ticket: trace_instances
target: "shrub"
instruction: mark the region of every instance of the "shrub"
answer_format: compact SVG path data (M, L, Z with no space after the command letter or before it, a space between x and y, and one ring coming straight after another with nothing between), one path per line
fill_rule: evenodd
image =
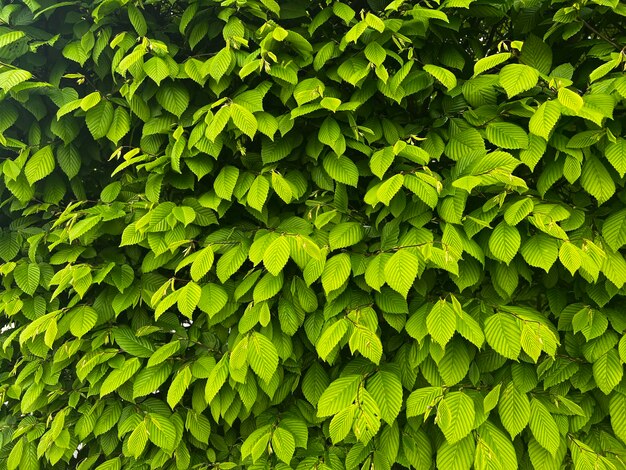
M0 336L0 468L157 469L217 468L378 469L609 469L626 468L625 308L626 172L624 45L626 6L616 0L461 0L427 1L123 0L0 0L0 254L2 329Z

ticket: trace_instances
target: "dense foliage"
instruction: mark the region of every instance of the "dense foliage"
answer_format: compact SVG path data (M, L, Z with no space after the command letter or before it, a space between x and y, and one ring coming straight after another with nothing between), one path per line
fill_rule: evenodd
M220 468L375 469L626 469L625 290L626 201L625 78L626 6L617 0L398 0L318 1L299 0L0 0L0 311L0 469L77 468L81 470Z

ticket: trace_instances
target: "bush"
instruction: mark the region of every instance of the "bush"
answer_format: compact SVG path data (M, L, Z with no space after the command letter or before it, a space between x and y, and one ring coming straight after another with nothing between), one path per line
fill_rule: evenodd
M217 468L377 469L626 469L625 299L626 173L624 45L626 6L615 0L470 0L420 1L130 0L0 0L0 254L2 329L0 336L0 468L157 469Z

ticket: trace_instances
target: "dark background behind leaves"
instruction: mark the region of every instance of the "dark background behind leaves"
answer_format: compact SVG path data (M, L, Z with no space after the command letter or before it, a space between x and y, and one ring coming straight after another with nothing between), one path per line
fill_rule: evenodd
M0 257L2 326L0 339L0 468L158 469L216 468L379 469L620 469L626 467L626 387L623 383L626 263L621 250L626 243L624 104L625 5L616 0L487 0L314 2L262 0L0 1Z

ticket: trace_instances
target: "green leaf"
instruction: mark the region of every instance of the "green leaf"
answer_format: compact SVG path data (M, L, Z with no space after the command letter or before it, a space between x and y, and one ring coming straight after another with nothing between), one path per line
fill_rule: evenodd
M537 442L553 456L555 455L559 447L561 438L556 422L546 407L537 398L532 398L530 405L530 409L529 426Z
M169 378L172 371L172 366L165 362L152 367L147 367L139 372L133 381L133 398L143 397L157 391L165 382Z
M605 395L609 395L612 391L620 382L623 376L623 366L620 360L618 352L614 349L610 349L597 360L593 364L593 376L599 388Z
M602 226L602 235L604 240L613 251L617 251L626 244L626 209L621 210L609 215L604 222Z
M509 382L502 392L499 403L498 408L501 421L504 427L511 436L513 438L522 432L528 424L530 417L530 402L526 394L521 392L514 384L513 382Z
M24 452L24 448L27 441L25 437L17 441L17 443L13 446L8 456L7 462L7 470L16 470L20 464Z
M402 384L399 377L394 372L381 370L372 376L367 382L367 389L375 400L380 410L380 415L383 420L389 424L393 423L400 412L403 400L403 393Z
M510 226L514 226L518 224L528 216L532 212L534 208L534 204L533 199L528 198L524 198L514 203L505 210L504 215L504 219L506 223Z
M558 92L558 100L560 104L569 109L577 113L583 107L584 103L583 98L574 91L564 87L561 87Z
M192 375L190 367L185 367L178 372L172 381L167 394L167 404L173 409L182 399L190 384L192 379Z
M148 60L144 63L143 68L147 75L159 86L163 80L169 77L170 73L169 67L166 62L162 57L154 56Z
M609 162L618 173L621 179L626 173L626 139L618 138L617 141L608 145L605 150L605 154Z
M280 460L288 464L291 462L295 449L295 443L294 436L288 431L278 426L273 432L271 440L272 450Z
M71 317L70 330L73 335L79 338L83 337L86 334L95 326L98 320L98 313L94 308L87 306L79 306L71 310Z
M27 181L31 185L51 174L55 167L54 157L52 151L52 146L48 145L39 150L28 159L24 171Z
M155 349L153 344L145 338L136 336L138 335L129 327L117 327L114 332L115 341L122 350L134 356L141 357L150 357Z
M129 19L135 30L139 36L146 36L147 32L147 25L144 17L140 10L133 4L128 4L128 13Z
M369 74L370 67L368 62L358 57L351 57L341 63L337 69L337 74L340 78L354 86L355 86ZM359 25L365 26L364 22Z
M437 467L441 469L458 470L469 470L472 466L474 459L476 444L474 438L470 435L453 444L451 444L446 441L443 442L437 451Z
M323 360L327 360L328 357L342 340L345 336L349 328L349 324L346 318L335 322L323 331L315 345L318 354Z
M289 181L277 172L272 172L271 181L272 187L276 193L285 203L289 204L294 197L294 192L291 185Z
M249 336L247 357L251 368L264 382L269 383L278 366L278 354L275 346L267 337L260 333L256 332L251 332L253 333Z
M322 143L330 147L335 153L337 157L341 156L344 152L346 147L345 138L342 133L339 125L336 120L330 117L327 117L322 124L318 133L318 140Z
M449 392L439 404L437 408L437 423L444 435L448 443L453 444L460 441L470 433L474 427L475 412L474 403L472 399L462 392Z
M520 62L534 68L539 72L543 74L548 74L551 69L553 58L553 53L551 47L536 36L531 34L524 42L521 52Z
M145 421L142 421L132 432L128 440L128 444L130 455L136 459L140 457L143 452L148 441L148 434L147 427Z
M608 171L599 159L589 155L582 167L582 172L580 181L583 188L598 201L599 206L606 202L612 197L615 192L616 188L614 181Z
M249 110L242 106L232 102L230 116L235 126L251 139L253 138L258 128L257 120Z
M168 84L160 86L156 94L156 101L166 110L178 117L180 117L188 107L190 102L190 97L189 90L185 87L178 83L168 83Z
M564 242L561 246L559 250L559 258L564 267L573 275L580 267L582 262L581 258L580 249L570 242Z
M31 297L39 286L41 270L38 264L34 263L29 263L27 264L21 264L16 267L14 273L15 282L22 291Z
M226 165L221 169L214 182L213 188L218 197L230 201L240 173L238 168L230 165Z
M278 276L268 273L258 282L254 289L253 298L256 303L270 299L280 292L283 285L284 279L283 271L279 271Z
M505 90L509 98L511 98L519 94L529 90L534 87L537 83L539 75L538 71L531 67L521 64L509 64L502 68L499 74L499 83Z
M355 164L346 156L337 157L333 155L328 155L323 160L323 167L331 178L336 181L353 187L357 186L359 177L359 173Z
M375 174L378 178L382 179L385 173L393 162L395 157L394 154L393 149L389 147L384 147L386 148L374 152L370 160L369 164L373 174Z
M329 241L331 250L335 250L348 247L358 243L364 238L364 231L362 225L356 222L345 222L337 225L329 232Z
M389 286L406 298L414 282L418 272L419 264L419 260L416 255L405 249L400 249L384 264L384 279Z
M322 275L322 285L326 293L328 293L339 288L350 278L351 268L350 256L346 253L341 253L328 259L325 265Z
M529 238L522 246L520 251L524 259L529 265L543 269L544 269L547 273L558 258L559 252L558 242L556 239L544 234L537 234Z
M352 374L340 377L332 382L326 389L321 396L318 403L317 417L323 417L332 416L350 405L357 397L357 392L361 383L361 376Z
M495 145L502 148L509 149L523 149L527 148L529 144L528 140L528 136L522 128L514 124L503 122L495 122L488 125L486 129L486 133L487 139Z
M400 174L396 174L382 183L378 189L376 194L379 201L385 205L389 205L394 196L395 196L402 187L404 182L404 175Z
M358 408L354 405L351 405L337 413L330 422L328 429L332 442L337 443L345 439L353 428Z
M266 269L274 276L278 276L284 268L290 256L290 245L286 236L278 236L267 248L263 256L263 262Z
M150 357L146 365L147 369L162 363L177 352L180 348L180 341L176 340L165 344L158 348Z
M514 447L509 438L497 427L489 421L485 421L477 430L481 445L477 445L474 466L477 470L490 468L519 468Z
M229 47L225 47L220 50L210 61L206 62L208 74L218 83L227 72L231 65L233 59L233 55Z
M393 255L389 253L382 253L373 257L369 263L365 272L365 280L368 285L378 291L379 291L386 281L384 271L387 262Z
M505 262L507 265L510 264L520 248L521 242L521 237L516 227L510 225L505 222L500 222L493 231L489 239L489 248L495 259Z
M484 331L487 342L496 352L507 358L515 360L519 356L521 349L521 330L518 319L512 315L503 313L497 313L485 319Z
M190 432L194 438L201 442L206 444L208 443L211 431L211 424L208 418L202 414L198 413L194 410L188 410L186 419L185 426Z
M98 140L106 136L113 122L115 112L113 106L110 101L104 100L87 111L86 118L86 123L88 128L94 139Z
M602 335L606 331L608 324L608 320L605 314L598 310L588 307L584 307L574 314L572 321L572 326L575 333L581 332L585 337L587 341L594 339Z
M351 352L359 351L362 355L378 365L381 359L383 351L383 346L377 334L369 329L358 326L352 329L352 334L349 340L349 344Z
M152 443L167 453L172 452L176 446L176 428L168 418L156 413L149 413L148 416L147 426L149 439Z
M328 386L330 382L328 377L322 366L317 362L313 362L311 366L308 369L304 376L302 386L302 390L305 397L313 406L317 405L320 398Z
M616 436L624 442L626 442L626 396L622 393L618 392L611 395L609 410L612 428Z
M255 179L250 187L247 197L247 202L249 206L258 211L262 211L268 196L270 184L265 176L259 174Z
M231 106L222 106L215 114L209 123L206 130L205 135L208 140L212 142L216 142L218 138L224 129L230 118L231 114Z
M207 379L205 390L205 400L208 404L212 402L224 384L229 375L229 355L223 355L214 368L212 368Z
M536 112L534 113L529 122L529 129L531 133L544 138L546 140L548 140L550 135L561 115L561 106L558 101L546 101L540 105Z
M110 372L109 374L100 387L100 398L116 390L129 380L140 368L141 364L138 358L134 357L125 361L121 367Z
M435 65L427 64L429 65L424 65L423 69L432 76L439 81L444 85L448 91L456 87L457 83L457 79L453 73L441 67Z
M407 417L419 416L431 410L443 396L443 389L440 387L425 387L423 388L419 388L411 393L407 399L406 407Z
M383 63L386 58L387 54L384 48L376 41L371 41L366 47L364 51L365 56L369 61L379 67Z
M444 300L439 300L431 309L426 320L427 329L433 340L443 347L449 342L455 332L457 323L456 314L450 304Z
M194 310L197 307L201 297L202 291L199 285L192 281L186 284L180 291L180 295L178 297L177 305L180 312L188 318L192 318Z
M495 67L508 60L512 55L508 52L503 53L499 53L479 59L474 65L474 77L479 75Z
M193 280L194 281L198 282L202 277L208 273L212 266L214 261L214 255L213 248L210 246L204 248L198 252L191 266L190 273Z

